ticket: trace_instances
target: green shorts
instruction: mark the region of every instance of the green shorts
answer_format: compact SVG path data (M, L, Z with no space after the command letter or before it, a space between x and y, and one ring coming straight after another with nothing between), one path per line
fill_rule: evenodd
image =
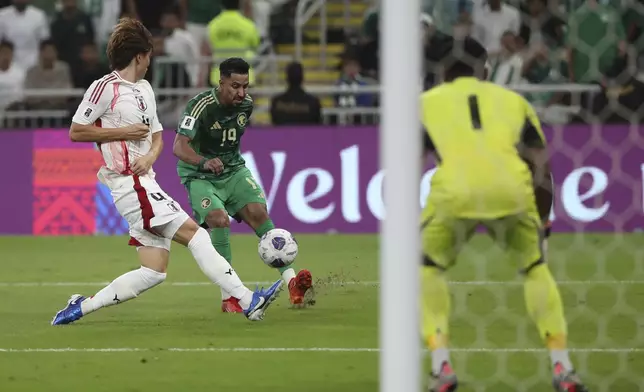
M207 214L211 211L222 209L226 210L229 216L234 217L239 223L241 220L237 215L242 208L251 203L257 203L266 204L265 197L262 189L256 182L249 169L244 167L224 179L193 179L185 184L188 191L190 204L193 211L194 217L200 225L204 225Z

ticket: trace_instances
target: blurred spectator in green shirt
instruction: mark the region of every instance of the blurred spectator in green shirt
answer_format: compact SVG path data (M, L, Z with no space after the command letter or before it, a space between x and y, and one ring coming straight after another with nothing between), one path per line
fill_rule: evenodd
M86 42L94 42L95 36L94 27L91 18L84 12L78 8L77 0L62 0L62 10L56 13L50 29L51 33L51 37L58 51L60 60L64 61L71 67L72 73L80 72L82 62L80 57L81 49Z
M621 17L613 6L601 4L594 0L588 0L571 14L568 21L568 28L566 40L568 56L568 76L571 81L578 83L588 83L597 82L602 79L602 74L606 69L610 68L618 57L624 55L626 47L625 38L625 33Z

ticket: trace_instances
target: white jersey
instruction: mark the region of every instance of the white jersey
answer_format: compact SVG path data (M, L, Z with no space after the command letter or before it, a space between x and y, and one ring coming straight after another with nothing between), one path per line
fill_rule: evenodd
M117 141L97 144L105 162L97 174L100 181L109 187L116 208L128 223L131 238L129 244L139 247L144 246L170 249L171 240L176 232L189 217L173 199L163 191L154 178L155 174L152 169L144 176L134 175L131 169L131 163L151 150L152 134L163 130L158 118L154 93L149 83L144 80L134 83L123 80L115 71L91 84L73 118L74 123L85 125L93 124L105 128L120 128L133 124L141 123L149 125L150 133L147 138L137 141Z
M133 124L141 123L149 125L151 131L147 138L136 141L116 141L105 143L99 143L98 147L103 157L104 165L99 172L99 179L104 183L112 188L110 183L120 177L132 175L131 164L134 160L148 153L151 148L153 133L159 132L163 129L158 119L155 97L152 87L145 79L132 83L121 78L119 74L115 71L94 82L88 89L72 120L75 123L83 125L91 124L106 128L120 128ZM151 169L147 176L154 178L155 172Z

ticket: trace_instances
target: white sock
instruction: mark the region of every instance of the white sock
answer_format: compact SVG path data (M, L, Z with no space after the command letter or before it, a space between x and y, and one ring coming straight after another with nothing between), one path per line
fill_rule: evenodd
M432 362L432 371L435 376L441 373L442 367L445 362L450 363L449 354L449 350L446 348L439 348L431 352Z
M229 263L216 251L212 244L207 231L200 227L188 244L188 248L204 274L214 283L220 286L223 291L240 300L250 292L252 298L252 293L249 289L245 287L240 279Z
M136 297L145 291L161 283L165 280L167 275L142 266L139 269L131 271L120 276L92 297L85 300L81 303L81 309L84 316L99 309L105 307L122 303Z
M550 353L551 362L553 367L559 362L568 372L574 370L573 366L569 357L568 350L551 350Z
M288 268L288 269L284 271L281 275L284 282L288 285L291 280L296 277L296 274L293 268Z
M232 296L222 288L221 291L222 301L225 301L231 298Z
M253 298L253 292L249 290L244 295L244 296L240 298L239 297L239 302L240 306L243 310L247 310L249 308Z

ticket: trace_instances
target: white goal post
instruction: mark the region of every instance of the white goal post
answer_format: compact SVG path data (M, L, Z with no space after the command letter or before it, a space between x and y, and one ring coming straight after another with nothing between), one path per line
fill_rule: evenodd
M382 117L380 129L380 147L381 165L387 174L384 183L384 196L387 212L381 226L380 278L381 282L380 295L380 392L419 392L421 384L421 370L419 284L420 259L419 208L418 201L421 157L419 119L419 101L421 74L420 0L381 0L381 50L382 84L384 92L381 96L382 107Z

